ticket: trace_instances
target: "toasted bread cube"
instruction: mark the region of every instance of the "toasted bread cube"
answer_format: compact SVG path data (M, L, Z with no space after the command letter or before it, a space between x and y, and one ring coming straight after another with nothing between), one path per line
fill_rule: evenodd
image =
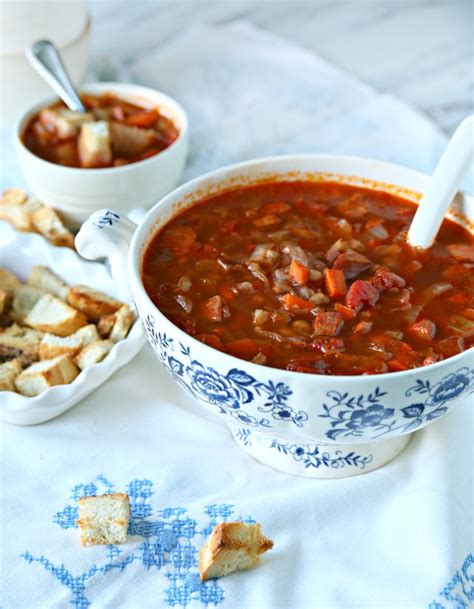
M105 338L109 336L114 326L116 319L116 314L108 314L106 315L102 315L99 319L97 323L97 330L101 337Z
M224 576L237 570L249 570L260 563L260 555L273 547L273 541L263 535L260 524L246 524L242 522L230 522L216 525L199 554L199 569L201 580Z
M20 285L13 293L13 298L12 309L10 315L13 320L18 323L24 323L25 318L38 301L45 295L45 291L26 285Z
M91 365L101 362L111 350L115 343L111 340L101 340L90 344L83 348L74 360L78 367L82 370Z
M39 346L39 356L40 360L51 359L60 355L68 355L74 357L87 345L93 342L99 341L100 339L96 326L91 324L81 328L74 333L66 337L62 337L48 333L43 336Z
M7 313L11 304L12 299L12 295L11 293L4 290L4 289L0 288L0 316L2 316L6 313Z
M156 141L156 136L153 129L146 129L128 125L118 122L110 122L110 132L111 140L114 151L117 156L126 158L136 156L142 153L151 145Z
M59 139L68 139L76 136L81 125L86 122L93 120L93 115L89 113L84 113L76 112L63 108L45 108L41 110L39 118L41 123L49 130L54 130Z
M110 140L110 135L108 123L104 121L97 121L82 124L78 141L78 148L80 161L82 167L98 167L110 164L112 160L112 156Z
M79 371L77 367L69 356L65 355L49 360L41 361L30 366L15 378L15 384L17 391L26 396L32 397L40 394L44 391L53 386L67 384L71 383L78 375Z
M39 346L43 333L13 324L0 333L0 359L9 359L17 357L21 357L26 364L37 361L39 356Z
M69 287L68 300L69 304L83 313L90 321L98 321L102 315L114 313L121 307L123 303L99 291L84 285L77 285Z
M28 280L28 285L41 289L63 300L67 300L68 286L65 281L53 272L52 270L45 266L41 265L35 265L31 270Z
M100 341L100 337L97 328L94 324L89 324L77 330L74 336L80 337L83 347L94 342Z
M31 214L31 218L34 228L41 234L55 245L61 247L68 247L74 250L74 237L70 231L65 226L62 221L54 210L44 205Z
M46 332L41 341L39 347L39 360L47 360L52 359L61 355L67 355L74 357L80 352L83 347L81 338L77 336L77 333L64 337L57 336Z
M87 319L81 312L75 309L56 297L46 294L37 302L25 318L25 324L35 329L61 336L68 336L83 326L87 325Z
M4 220L12 225L16 230L24 232L30 232L34 230L32 220L28 211L23 205L9 204L0 205L0 220Z
M113 493L104 495L83 497L78 499L79 509L79 517L77 523L81 531L80 541L83 546L101 544L117 544L126 542L128 526L130 517L130 504L128 495L124 493Z
M21 373L23 366L20 358L17 358L6 362L0 365L0 391L15 391L15 378Z
M5 190L2 196L0 201L0 205L17 205L15 206L23 205L26 201L28 197L27 193L22 190L18 188L10 188Z
M134 314L128 305L125 304L119 309L115 315L116 319L114 325L110 334L110 339L116 342L126 338L127 335L134 320Z
M19 279L11 272L4 268L0 267L0 288L7 292L12 293L16 288L20 287L21 283Z

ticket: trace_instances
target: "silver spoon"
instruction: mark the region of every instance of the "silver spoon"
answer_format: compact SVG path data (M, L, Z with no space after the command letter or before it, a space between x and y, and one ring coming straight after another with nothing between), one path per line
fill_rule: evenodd
M26 55L30 63L40 75L52 88L72 111L84 113L87 111L82 103L76 90L68 74L57 49L51 41L47 40L39 40L26 50Z

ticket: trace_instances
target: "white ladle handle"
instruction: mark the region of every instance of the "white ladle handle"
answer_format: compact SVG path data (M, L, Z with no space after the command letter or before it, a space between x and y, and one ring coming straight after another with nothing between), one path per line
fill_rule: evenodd
M462 179L474 155L474 114L463 120L455 132L448 144L434 172L427 190L421 200L408 232L408 241L413 246L425 249L431 246L436 237L445 215L460 185Z

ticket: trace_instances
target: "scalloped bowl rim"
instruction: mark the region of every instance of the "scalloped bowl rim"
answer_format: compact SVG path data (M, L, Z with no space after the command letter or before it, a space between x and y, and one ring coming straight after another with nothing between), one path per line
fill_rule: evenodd
M340 155L310 154L299 154L264 157L226 166L199 176L179 187L164 197L150 209L140 223L133 236L130 246L128 261L128 274L134 297L137 292L154 311L158 319L172 325L174 331L179 336L215 356L217 354L234 366L248 366L257 373L263 370L272 370L282 374L287 378L303 378L309 382L334 383L335 379L342 382L361 383L375 378L381 382L386 379L403 378L416 375L420 376L420 371L435 371L444 367L464 360L473 349L468 349L456 355L423 367L371 375L324 375L301 373L254 363L215 349L196 339L182 330L163 314L150 298L143 285L141 278L141 264L140 250L144 251L143 243L148 244L152 236L156 234L157 224L161 227L180 211L180 199L191 191L197 191L204 181L213 181L224 173L241 171L261 165L279 162L294 162L300 160L319 160L332 162L333 160L350 163L375 164L384 169L401 170L418 180L428 181L429 175L394 163L363 157ZM422 194L407 187L370 179L373 184L413 193L416 199ZM158 223L156 217L161 210L174 204L176 209L164 223ZM359 179L356 174L332 174L341 178L341 183L350 183L349 178ZM182 207L185 209L202 200L205 195ZM236 186L231 186L215 191L222 192L236 188ZM288 175L295 170L281 171L281 176ZM462 193L467 200L474 200L469 194ZM324 175L325 172L314 171L314 175ZM250 183L256 184L266 180L256 180ZM223 179L222 186L230 180ZM148 225L152 223L156 225L152 228ZM272 174L277 175L277 170Z

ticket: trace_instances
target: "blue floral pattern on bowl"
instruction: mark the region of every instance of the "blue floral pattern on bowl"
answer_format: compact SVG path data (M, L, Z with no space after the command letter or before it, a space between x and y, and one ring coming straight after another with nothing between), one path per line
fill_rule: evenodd
M467 367L462 367L455 372L447 375L433 385L427 380L417 379L415 384L405 392L405 396L416 400L401 409L403 417L401 421L395 416L395 409L384 405L388 393L376 387L375 391L366 395L353 395L332 390L327 393L327 397L333 401L328 404L323 404L324 414L320 414L319 418L326 418L330 420L330 429L326 431L326 436L332 440L351 437L363 437L368 427L374 431L370 439L376 439L394 432L401 434L415 430L426 423L444 415L448 411L447 403L463 395L468 395L474 391L474 370Z
M157 352L161 360L174 379L194 397L218 407L220 413L229 415L241 423L255 427L272 428L271 420L264 416L253 416L246 411L245 406L259 397L266 401L256 408L260 413L269 415L272 419L288 422L300 428L308 418L308 414L301 410L297 411L288 405L288 399L293 393L285 383L261 382L241 369L233 368L224 375L192 358L189 348L156 330L153 315L147 315L145 322L145 328L151 343Z
M373 461L373 454L362 455L354 451L344 452L340 449L332 450L321 450L321 446L314 444L298 444L280 441L274 438L268 438L268 448L273 449L279 453L287 456L298 462L305 468L329 468L338 469L346 467L352 467L362 470ZM253 435L250 429L240 428L234 434L235 438L244 446L249 447L253 445Z

